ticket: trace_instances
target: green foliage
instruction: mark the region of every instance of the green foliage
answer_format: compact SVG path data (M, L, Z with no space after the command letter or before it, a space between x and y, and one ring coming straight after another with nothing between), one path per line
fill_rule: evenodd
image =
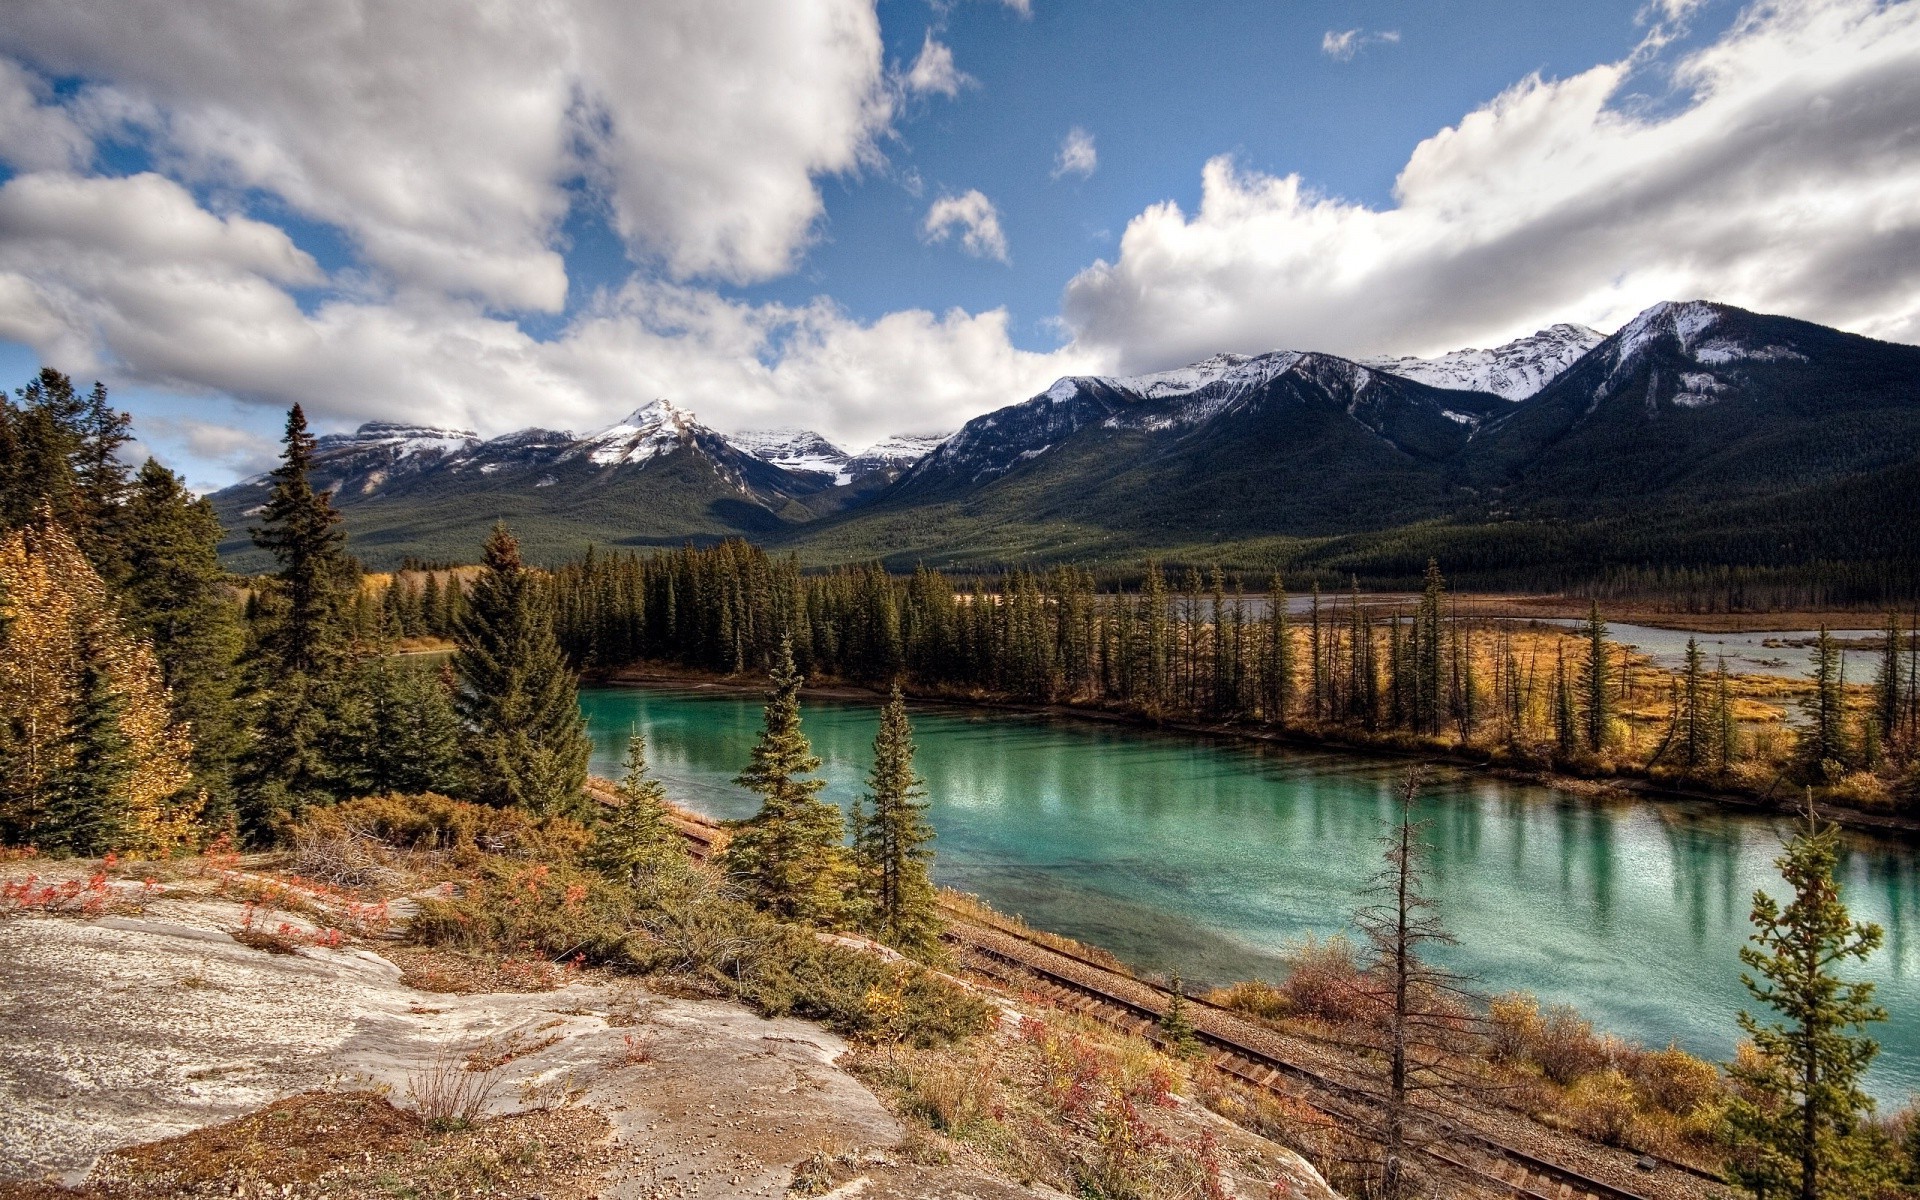
M262 524L251 531L256 544L272 556L278 570L260 585L252 622L253 644L248 663L256 711L256 737L238 804L241 827L256 840L275 837L307 807L333 801L336 767L329 757L332 728L343 704L342 678L351 650L348 615L358 567L345 552L345 534L327 493L314 490L308 473L316 443L298 404L289 411L281 465L271 474L271 491L262 511Z
M791 642L784 639L772 675L761 731L748 767L734 782L763 797L757 815L737 825L725 853L725 868L752 901L780 919L832 926L844 920L853 878L852 861L843 843L843 826L839 810L816 798L825 781L807 777L821 766L801 728L799 694L803 679L794 665Z
M1843 980L1837 969L1849 960L1864 961L1881 945L1883 934L1878 925L1852 922L1833 876L1839 850L1837 828L1819 826L1810 805L1806 824L1774 862L1794 895L1785 907L1764 891L1755 892L1751 916L1755 931L1749 945L1741 948L1742 983L1780 1019L1766 1023L1743 1010L1738 1022L1754 1048L1728 1068L1737 1096L1727 1115L1735 1146L1734 1172L1739 1182L1760 1196L1796 1193L1804 1200L1858 1194L1860 1116L1872 1110L1873 1102L1859 1087L1860 1078L1878 1050L1877 1042L1857 1031L1888 1016L1873 1001L1873 983Z
M451 674L446 665L381 655L365 659L342 672L324 753L330 765L330 790L339 795L457 792L463 780L465 731L455 710Z
M98 573L111 585L117 585L127 572L121 540L126 528L121 509L127 488L126 468L119 458L121 449L131 440L128 417L109 406L105 386L98 383L83 397L67 375L47 367L17 393L16 402L0 396L0 529L23 527L43 514L67 530Z
M659 878L684 873L691 866L685 840L669 817L664 786L647 774L644 737L637 729L630 734L623 777L619 785L620 805L597 822L588 864L611 879L637 887L650 886Z
M1582 716L1582 728L1586 749L1595 754L1602 752L1606 747L1612 722L1612 687L1609 668L1610 644L1607 637L1607 627L1599 612L1598 604L1590 605L1590 614L1586 624L1587 656L1581 670L1584 705Z
M1799 765L1804 778L1814 782L1830 782L1845 773L1852 756L1846 726L1846 704L1843 660L1840 650L1826 627L1822 625L1812 654L1815 688L1801 705L1806 718L1802 727L1798 747Z
M239 699L245 638L235 597L216 553L221 531L208 501L192 496L178 477L150 458L141 468L124 508L124 542L128 571L119 599L129 625L151 639L171 700L173 715L190 727L194 742L192 787L208 795L204 820L219 826L233 813L235 776L249 743L249 730Z
M1168 1052L1176 1058L1189 1059L1201 1056L1204 1050L1188 1012L1188 1005L1181 978L1176 973L1169 983L1170 996L1168 1006L1159 1018L1158 1028Z
M120 727L126 703L116 691L98 652L86 654L80 669L76 719L67 736L65 763L50 782L46 812L32 835L37 846L46 852L93 857L123 846L129 832L125 796L133 768L128 741Z
M933 1047L980 1033L991 1025L995 1011L982 998L916 965L896 963L819 937L812 929L779 921L734 897L718 871L692 866L653 877L651 886L636 888L578 864L598 851L566 820L531 821L520 813L428 797L387 797L374 801L355 801L309 815L305 830L315 836L336 836L346 828L370 834L403 851L451 848L471 877L457 898L424 900L409 932L416 941L477 954L581 962L665 977L677 986L740 999L766 1016L795 1015L814 1019L849 1037ZM474 849L477 842L504 845L512 853L487 853Z
M866 800L872 810L866 815L856 806L853 827L858 905L864 927L877 938L912 954L925 956L937 951L942 924L936 910L936 892L929 873L934 832L926 817L924 781L914 773L912 732L902 692L895 686L881 712Z
M487 804L520 806L536 813L565 815L584 811L582 794L590 748L578 706L576 682L560 651L553 632L551 599L541 578L522 564L516 542L503 525L496 526L485 547L485 570L475 582L458 630L454 666L459 679L458 708L470 730L468 795Z

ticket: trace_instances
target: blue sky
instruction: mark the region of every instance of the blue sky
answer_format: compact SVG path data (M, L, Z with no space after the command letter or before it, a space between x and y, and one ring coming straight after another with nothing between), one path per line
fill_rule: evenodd
M856 447L887 433L938 430L1038 391L1059 373L1164 368L1224 349L1419 354L1500 341L1564 319L1609 329L1653 301L1705 296L1913 342L1920 334L1920 0L1661 0L1554 5L1508 0L1121 4L1048 0L666 0L643 6L575 0L541 25L515 4L327 5L284 15L178 0L127 23L106 5L25 0L0 34L0 376L20 382L42 362L108 381L150 448L202 486L219 486L265 461L288 403L303 402L324 430L385 418L501 432L531 424L586 430L665 395L722 429L806 424ZM1070 130L1084 135L1078 163L1061 167Z

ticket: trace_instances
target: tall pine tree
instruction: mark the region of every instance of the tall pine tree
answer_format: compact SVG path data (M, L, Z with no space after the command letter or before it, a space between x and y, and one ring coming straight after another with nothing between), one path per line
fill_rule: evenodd
M1859 1030L1888 1016L1873 1000L1872 982L1843 980L1836 971L1847 960L1864 961L1882 944L1883 932L1877 925L1853 922L1833 876L1839 852L1837 827L1819 825L1809 797L1806 823L1774 862L1794 896L1785 907L1763 890L1754 893L1751 919L1756 931L1740 953L1743 985L1780 1019L1766 1023L1743 1010L1737 1020L1756 1051L1728 1067L1736 1092L1727 1118L1735 1139L1734 1175L1759 1197L1796 1194L1803 1200L1856 1194L1847 1177L1861 1169L1858 1122L1874 1105L1858 1084L1879 1046Z
M139 472L125 507L125 549L129 577L120 592L121 607L132 627L150 638L171 696L173 715L191 729L194 745L192 786L209 797L203 819L218 826L233 812L237 773L249 736L239 698L244 633L232 588L216 554L221 531L209 501L191 495L177 476L150 458Z
M926 955L938 948L941 926L935 907L936 894L929 871L934 833L927 820L924 781L914 773L912 731L902 693L896 685L881 712L880 727L874 743L874 762L868 778L870 813L855 818L856 859L864 869L860 885L863 917L870 931L881 940L914 954Z
M737 825L725 852L724 867L754 903L780 918L831 926L842 922L848 912L853 870L851 857L843 843L842 816L835 807L817 798L825 782L809 776L821 765L801 727L799 693L803 680L794 663L791 639L783 639L775 662L760 735L748 767L734 782L763 797L758 814Z
M289 411L281 464L271 474L272 485L259 526L251 530L255 543L274 557L278 570L255 593L252 652L249 657L256 735L238 805L241 827L255 840L277 837L303 808L336 798L336 768L328 753L331 727L339 716L342 679L350 651L349 608L357 569L345 551L345 532L328 493L314 490L309 475L316 443L297 404Z
M541 814L569 815L584 812L583 789L590 749L578 703L576 680L561 653L554 634L550 595L540 576L522 563L517 542L503 525L496 525L484 548L484 570L474 584L456 634L455 670L459 681L458 708L470 731L468 793L474 800L497 806L516 806Z

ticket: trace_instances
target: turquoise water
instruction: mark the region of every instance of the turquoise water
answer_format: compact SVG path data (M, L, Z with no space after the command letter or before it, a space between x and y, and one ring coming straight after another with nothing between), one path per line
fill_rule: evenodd
M1397 763L956 707L915 707L918 765L930 785L939 882L978 894L1037 925L1103 946L1138 965L1204 983L1277 976L1289 942L1339 932L1380 863L1377 839L1392 820ZM1421 808L1432 847L1433 893L1459 944L1437 955L1488 992L1528 988L1547 1002L1572 1002L1604 1029L1725 1059L1732 1050L1735 1012L1746 1002L1737 959L1753 889L1780 886L1772 865L1785 825L1689 803L1603 802L1445 769L1436 773ZM719 819L750 815L755 801L728 782L746 761L760 721L758 698L707 690L592 689L581 696L595 742L594 773L614 777L629 729L646 734L653 766L675 800ZM1854 915L1883 925L1887 944L1862 973L1876 981L1892 1019L1876 1029L1884 1047L1870 1085L1886 1101L1920 1090L1920 855L1900 843L1852 838L1841 871ZM873 705L809 701L804 718L832 798L846 806L860 791L878 718Z

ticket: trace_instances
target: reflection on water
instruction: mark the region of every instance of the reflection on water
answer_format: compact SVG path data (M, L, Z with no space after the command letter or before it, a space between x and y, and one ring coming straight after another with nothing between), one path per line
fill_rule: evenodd
M1379 837L1393 817L1397 765L1372 760L933 705L914 709L920 768L930 784L939 881L977 894L1040 925L1107 947L1127 960L1203 983L1278 974L1286 946L1307 934L1338 933L1379 864ZM1422 802L1437 899L1460 943L1443 957L1489 992L1521 988L1577 1005L1607 1029L1724 1058L1732 1051L1733 1013L1745 1003L1736 954L1755 887L1781 888L1771 865L1785 826L1696 804L1600 801L1443 770ZM675 799L719 818L747 816L755 802L729 782L746 761L760 720L757 698L712 692L598 688L582 695L596 747L593 770L612 776L630 727L648 735L651 760ZM1920 1087L1920 874L1911 848L1862 837L1851 842L1841 870L1854 914L1885 926L1886 946L1867 968L1894 1019L1875 1031L1886 1047L1870 1083L1890 1101ZM861 787L878 718L870 705L810 702L804 717L833 800L849 805Z

